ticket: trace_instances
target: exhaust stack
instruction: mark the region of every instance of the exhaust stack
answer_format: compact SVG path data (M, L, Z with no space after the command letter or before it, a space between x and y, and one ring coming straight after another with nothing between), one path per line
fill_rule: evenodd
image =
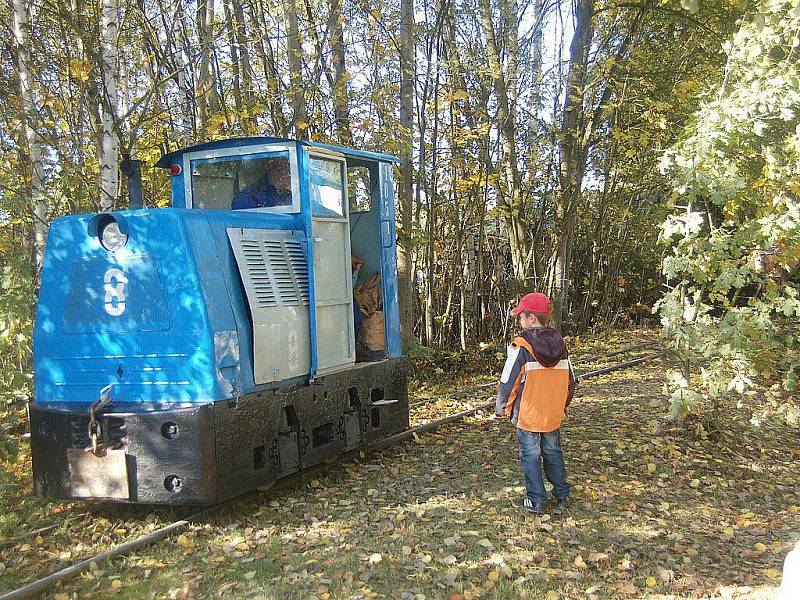
M129 209L139 209L143 208L143 199L141 169L142 160L131 159L129 155L125 155L120 165L121 169L128 179L128 187Z

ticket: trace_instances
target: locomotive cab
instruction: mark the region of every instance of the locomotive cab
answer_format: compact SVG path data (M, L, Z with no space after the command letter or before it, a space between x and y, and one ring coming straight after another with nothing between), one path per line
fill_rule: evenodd
M34 336L36 396L30 408L35 491L42 496L207 505L392 435L408 426L406 367L401 354L397 284L392 164L398 161L389 155L279 138L240 138L193 146L164 156L156 165L170 169L172 208L70 216L54 221L48 241ZM378 275L383 317L383 344L365 362L359 362L354 286Z
M172 205L176 208L233 212L249 221L241 226L225 227L246 297L252 328L254 384L269 384L299 377L313 378L352 367L356 360L355 315L353 304L353 286L378 272L381 276L386 341L382 357L398 357L401 353L396 278L396 253L394 215L394 190L391 167L397 159L388 155L340 148L328 145L266 138L250 138L199 145L165 156L157 164L170 170L172 182ZM362 265L353 281L353 256ZM272 351L276 344L286 349L281 355Z

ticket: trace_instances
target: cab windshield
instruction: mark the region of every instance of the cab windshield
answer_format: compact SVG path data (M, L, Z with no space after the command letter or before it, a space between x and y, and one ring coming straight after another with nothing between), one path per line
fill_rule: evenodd
M226 210L234 210L261 209L274 212L295 212L290 165L288 153L267 153L244 156L218 157L211 159L200 159L191 161L192 208Z

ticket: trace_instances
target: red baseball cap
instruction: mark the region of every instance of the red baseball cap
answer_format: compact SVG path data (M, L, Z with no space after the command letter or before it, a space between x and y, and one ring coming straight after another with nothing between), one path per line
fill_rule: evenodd
M523 296L516 307L510 313L515 316L524 311L528 312L549 313L553 313L553 307L548 297L540 293L530 293Z

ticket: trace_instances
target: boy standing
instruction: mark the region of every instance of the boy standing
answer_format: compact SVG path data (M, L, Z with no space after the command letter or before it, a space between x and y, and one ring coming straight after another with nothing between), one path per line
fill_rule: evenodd
M533 514L542 514L547 497L543 482L540 461L543 463L545 475L553 486L553 494L560 508L568 506L570 487L566 480L566 472L560 442L560 425L574 393L575 381L565 342L559 332L548 326L552 313L552 304L544 294L531 293L522 297L519 303L512 311L512 315L517 316L524 333L514 339L508 349L508 356L501 378L496 405L496 414L500 417L508 416L517 429L521 461L525 477L527 494L522 501L522 508Z

